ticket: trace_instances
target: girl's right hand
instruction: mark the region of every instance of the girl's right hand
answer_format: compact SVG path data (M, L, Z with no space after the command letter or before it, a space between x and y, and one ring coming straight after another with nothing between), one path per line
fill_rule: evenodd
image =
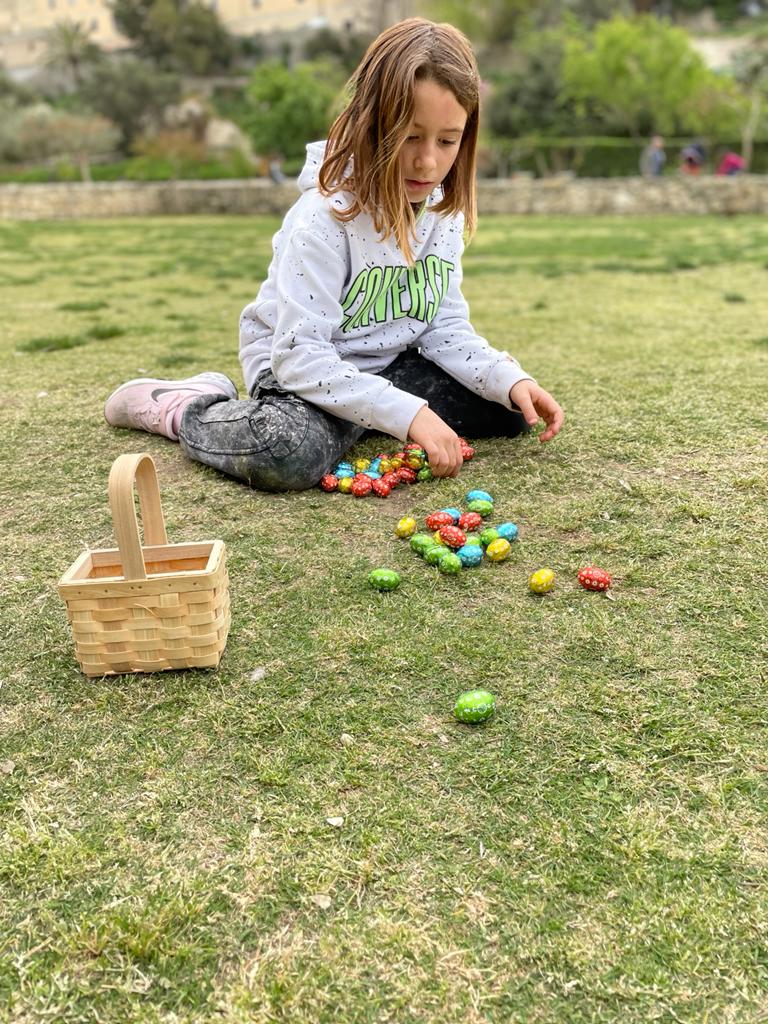
M458 436L449 426L425 404L412 420L409 430L409 437L423 448L427 455L431 472L436 477L456 477L463 463L463 458Z

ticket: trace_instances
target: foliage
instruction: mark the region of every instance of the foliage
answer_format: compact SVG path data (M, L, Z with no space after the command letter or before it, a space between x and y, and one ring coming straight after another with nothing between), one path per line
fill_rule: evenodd
M432 0L428 5L431 14L438 19L450 22L463 30L474 40L487 45L496 46L515 40L528 33L561 26L563 19L574 18L588 27L614 14L630 13L631 5L628 0L548 0L473 0L472 4L464 0Z
M229 70L235 58L238 45L222 23L215 10L197 0L114 0L110 5L117 28L134 43L137 54L164 68L195 75L207 75Z
M132 142L138 135L154 125L161 123L163 110L170 104L177 101L180 94L180 82L174 74L158 70L150 64L134 57L121 59L103 63L90 69L81 91L82 98L95 110L115 123L120 131L122 152L129 152Z
M51 69L64 72L69 79L72 88L77 89L82 86L85 69L103 59L103 50L91 39L91 31L80 22L60 21L49 31L47 38L45 61L46 66Z
M312 63L301 63L290 69L277 62L266 62L255 69L245 92L249 106L240 124L249 135L257 152L263 155L275 153L289 159L299 157L304 153L306 142L325 137L331 120L331 109L342 83L338 71L326 64Z
M516 49L518 68L510 73L497 76L490 84L490 95L486 102L485 123L493 135L503 138L513 138L531 133L555 135L559 133L571 134L579 120L582 130L587 129L586 119L578 119L574 101L562 96L562 64L569 30L562 28L527 34Z
M319 29L305 41L302 48L304 59L309 62L330 58L336 60L347 76L351 75L359 63L371 40L369 35L349 32L345 33L337 32L327 26Z
M72 157L79 163L83 178L89 178L89 160L94 156L113 152L117 142L117 132L113 124L103 117L92 114L81 114L55 110L44 104L21 108L4 118L0 130L0 159L17 162L30 161L44 161L56 157Z
M736 112L737 98L731 81L710 71L699 54L692 48L686 32L650 15L630 19L617 17L598 25L594 31L568 40L563 63L563 95L576 102L581 113L595 113L608 127L627 130L634 138L654 132L673 133L732 130Z

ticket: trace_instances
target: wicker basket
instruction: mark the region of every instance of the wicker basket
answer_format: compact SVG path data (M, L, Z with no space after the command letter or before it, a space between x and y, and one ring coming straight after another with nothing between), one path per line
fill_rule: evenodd
M116 458L109 476L108 490L118 548L85 551L60 579L58 589L66 605L81 671L88 676L217 666L225 646L230 624L229 598L225 548L221 540L182 544L168 544L154 462L149 454L126 454ZM134 482L139 496L145 543L142 547L134 500Z

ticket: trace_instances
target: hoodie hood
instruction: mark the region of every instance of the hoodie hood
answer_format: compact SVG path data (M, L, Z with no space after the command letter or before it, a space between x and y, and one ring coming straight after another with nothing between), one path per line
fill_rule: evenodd
M326 145L325 141L311 142L306 146L307 158L304 166L297 180L297 184L302 192L306 192L312 189L317 188L320 168L324 159Z

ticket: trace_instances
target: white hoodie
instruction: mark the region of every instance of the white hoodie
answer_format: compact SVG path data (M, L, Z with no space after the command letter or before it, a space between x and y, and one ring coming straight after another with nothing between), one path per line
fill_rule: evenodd
M469 324L467 305L461 293L464 216L445 216L431 212L443 193L438 187L430 196L418 220L414 248L415 265L410 269L392 237L383 242L367 213L343 224L333 217L333 206L342 209L350 205L349 193L322 196L316 187L326 143L307 145L308 159L298 181L302 194L287 214L273 241L273 260L256 299L243 310L240 320L240 359L249 393L260 371L271 369L280 386L339 418L406 440L412 419L427 401L399 389L378 374L408 347L418 346L419 351L476 394L510 408L509 391L519 380L530 379L517 362L492 348Z

